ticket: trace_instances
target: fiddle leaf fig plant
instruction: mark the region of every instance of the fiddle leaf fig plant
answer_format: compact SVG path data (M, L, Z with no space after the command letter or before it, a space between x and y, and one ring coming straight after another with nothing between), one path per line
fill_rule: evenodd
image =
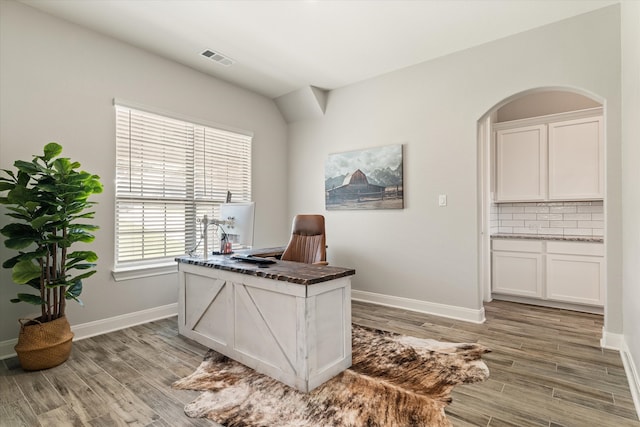
M19 160L14 163L15 171L3 169L0 178L0 203L6 205L7 215L17 220L6 225L0 231L6 238L4 243L7 248L15 250L19 253L6 261L1 266L12 270L12 282L32 288L36 291L19 293L11 302L24 302L41 306L41 322L54 320L65 315L66 301L72 299L82 304L79 298L82 291L82 280L96 273L95 267L98 257L95 252L88 250L70 250L76 242L91 243L94 239L92 232L99 228L85 221L94 217L94 211L86 211L96 203L88 200L92 194L101 193L103 189L98 176L78 169L81 164L60 156L63 147L53 142L45 145L42 155L35 156L31 162Z

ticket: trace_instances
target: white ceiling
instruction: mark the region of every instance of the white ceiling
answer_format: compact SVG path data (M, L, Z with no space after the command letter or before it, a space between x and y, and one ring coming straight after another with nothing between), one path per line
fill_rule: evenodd
M110 0L19 0L23 3L176 61L201 71L273 98L307 86L330 90L415 64L619 2L615 0L285 0ZM221 53L237 62L226 68L200 55L206 48Z

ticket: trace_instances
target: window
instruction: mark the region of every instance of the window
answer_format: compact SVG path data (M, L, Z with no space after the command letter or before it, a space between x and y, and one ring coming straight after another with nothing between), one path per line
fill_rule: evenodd
M200 238L200 223L196 220L206 214L210 217L218 217L220 204L225 202L228 190L232 193L234 202L251 201L251 135L219 129L139 110L116 104L116 242L115 271L170 264L174 266L173 259L193 249ZM208 239L215 243L213 234ZM211 233L215 233L215 227L210 227Z

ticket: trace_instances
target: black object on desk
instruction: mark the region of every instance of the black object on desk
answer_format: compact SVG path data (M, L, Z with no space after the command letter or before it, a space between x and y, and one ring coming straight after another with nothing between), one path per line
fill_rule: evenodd
M277 262L275 260L259 257L247 255L237 254L231 257L231 259L257 264L262 266L263 265L273 264Z

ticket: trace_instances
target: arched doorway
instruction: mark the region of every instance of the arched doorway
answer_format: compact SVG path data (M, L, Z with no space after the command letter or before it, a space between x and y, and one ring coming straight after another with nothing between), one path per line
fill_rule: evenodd
M606 115L604 100L596 95L575 88L549 87L532 89L517 93L502 100L486 112L478 122L478 194L479 264L480 304L491 301L493 297L515 301L568 309L606 314L606 304L603 300L606 293L606 275L603 249L602 262L596 270L601 269L601 305L567 303L560 298L547 298L546 290L541 290L538 298L532 294L526 297L504 295L494 292L492 265L491 238L501 233L526 234L528 240L544 239L545 232L570 236L574 233L583 237L602 238L606 244L605 216L606 188L602 181L601 199L592 196L589 202L576 197L565 200L549 198L546 192L549 187L546 181L545 198L534 202L523 200L509 204L495 194L500 193L496 183L496 166L497 158L495 137L496 129L530 125L543 122L546 117L551 121L577 118L601 114L601 156L604 157L606 142L604 127ZM544 267L547 259L543 253L536 261ZM602 178L606 177L604 160L600 158ZM537 264L542 280L546 279L547 270L542 270ZM559 215L561 211L568 212L574 210L574 214Z

